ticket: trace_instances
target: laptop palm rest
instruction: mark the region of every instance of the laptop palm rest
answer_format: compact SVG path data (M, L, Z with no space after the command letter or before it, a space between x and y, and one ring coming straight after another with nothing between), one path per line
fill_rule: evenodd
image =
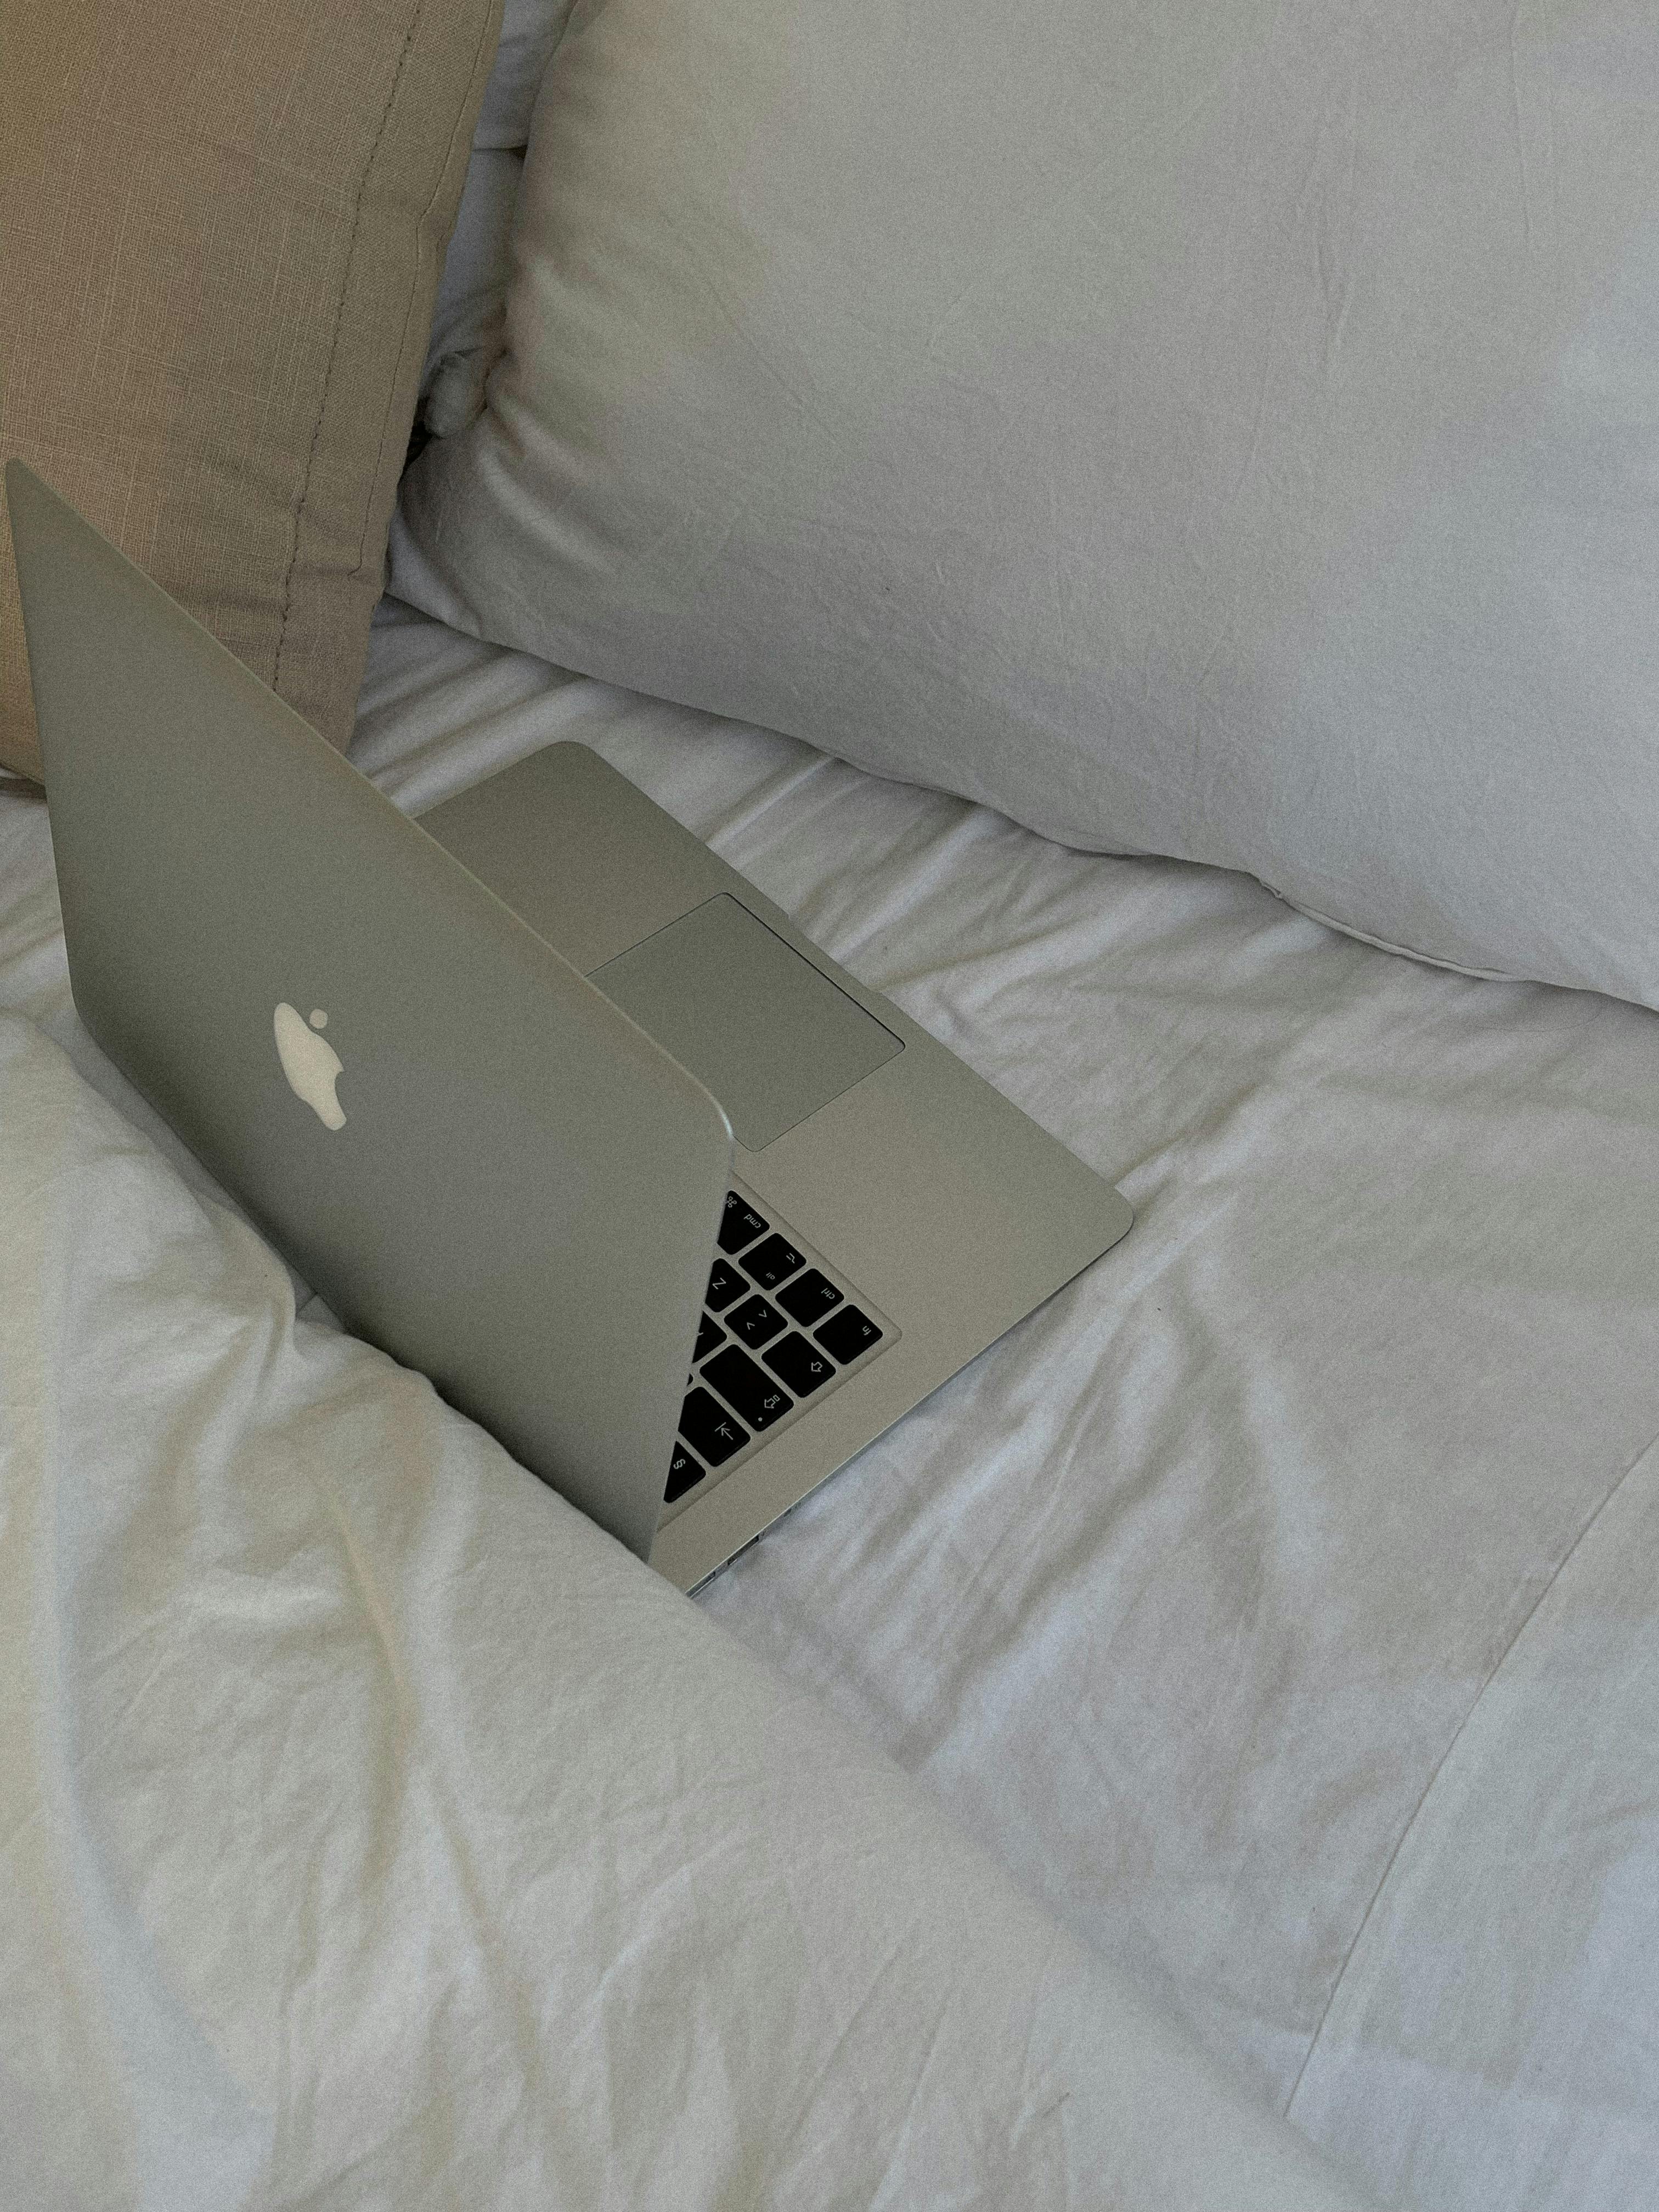
M902 1038L757 913L759 895L617 770L579 742L555 742L422 814L421 824L701 1081L724 1106L739 1146L759 1152L907 1048Z
M733 897L719 894L593 971L589 979L720 1099L739 1145L757 1152L904 1048L901 1041Z

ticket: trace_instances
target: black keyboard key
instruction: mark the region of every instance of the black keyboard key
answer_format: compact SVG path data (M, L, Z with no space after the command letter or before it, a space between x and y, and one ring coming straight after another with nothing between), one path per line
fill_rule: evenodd
M669 1476L664 1496L665 1503L675 1502L703 1479L704 1469L683 1444L677 1443L672 1459Z
M769 1224L733 1191L726 1194L723 1218L718 1237L719 1249L728 1255L738 1252L768 1231Z
M705 1298L706 1304L715 1312L720 1312L749 1290L750 1286L742 1275L725 1260L717 1258L711 1271Z
M725 1332L707 1313L699 1316L699 1323L693 1356L694 1362L700 1362L712 1353L725 1339Z
M775 1370L798 1397L805 1397L830 1379L836 1370L829 1354L793 1331L763 1355L766 1364Z
M679 1425L683 1435L708 1466L720 1466L749 1441L747 1432L732 1414L726 1411L706 1389L693 1387L684 1401Z
M778 1382L735 1346L730 1346L703 1369L704 1377L735 1407L750 1425L758 1431L771 1426L789 1410L792 1401Z
M797 1272L805 1263L804 1255L787 1243L781 1235L773 1234L746 1255L744 1264L750 1277L764 1290L771 1290Z
M793 1320L805 1327L811 1327L824 1317L832 1309L842 1303L842 1293L817 1268L809 1268L780 1293L778 1301Z
M844 1365L881 1340L883 1331L856 1306L848 1304L813 1332L817 1340L838 1363Z
M758 1347L769 1342L787 1326L783 1317L757 1292L743 1304L731 1310L726 1316L726 1324L733 1334L752 1347Z

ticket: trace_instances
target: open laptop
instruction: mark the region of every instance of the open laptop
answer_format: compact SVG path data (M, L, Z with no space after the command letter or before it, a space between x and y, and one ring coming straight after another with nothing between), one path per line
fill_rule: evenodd
M836 964L752 885L585 746L558 742L412 820L28 470L12 461L5 472L74 999L89 1031L348 1326L416 1369L539 1476L683 1589L693 1589L884 1429L1123 1237L1133 1217L1123 1197L893 1006Z

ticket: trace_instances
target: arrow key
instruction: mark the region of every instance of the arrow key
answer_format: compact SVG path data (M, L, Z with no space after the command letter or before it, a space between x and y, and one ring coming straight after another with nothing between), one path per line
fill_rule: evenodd
M798 1333L792 1332L763 1355L767 1364L781 1376L797 1396L805 1396L827 1382L836 1370L828 1353Z

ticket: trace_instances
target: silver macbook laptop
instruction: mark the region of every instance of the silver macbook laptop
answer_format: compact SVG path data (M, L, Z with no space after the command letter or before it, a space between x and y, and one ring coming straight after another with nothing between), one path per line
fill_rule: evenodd
M698 1584L874 1437L1124 1236L1133 1214L1120 1194L888 1001L838 967L747 881L585 746L558 742L412 821L27 469L5 471L73 994L85 1026L349 1327L416 1368L535 1473L684 1589Z

